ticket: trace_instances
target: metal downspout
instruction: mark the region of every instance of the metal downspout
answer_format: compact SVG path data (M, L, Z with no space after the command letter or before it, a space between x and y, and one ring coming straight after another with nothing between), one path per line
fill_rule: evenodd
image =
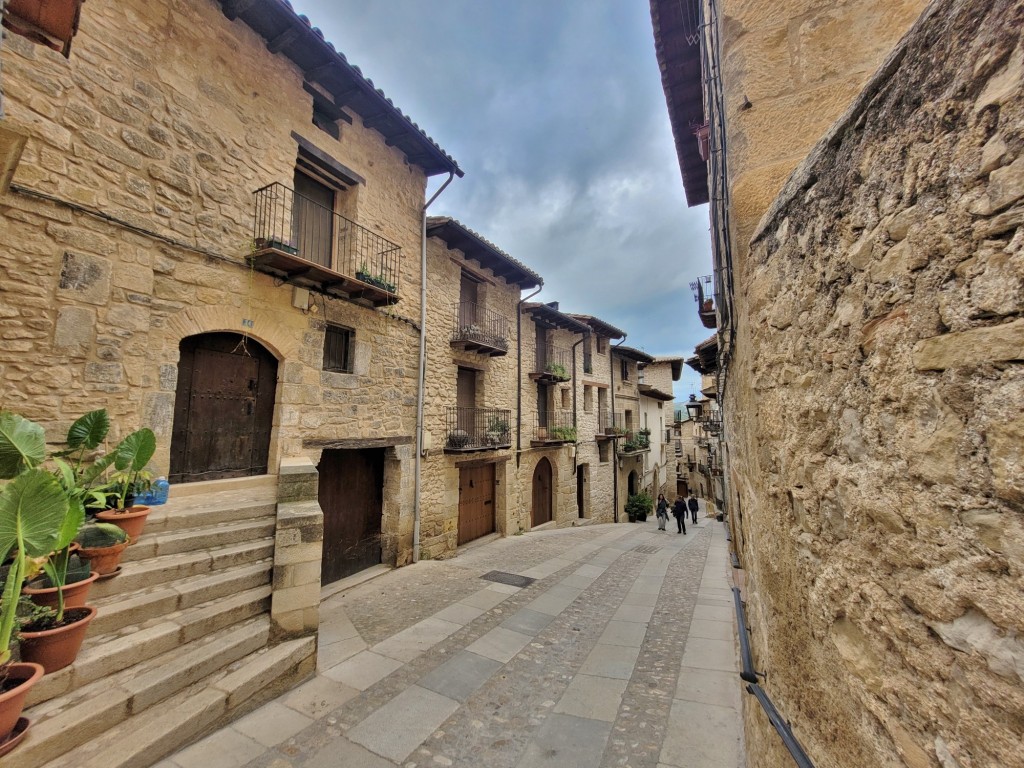
M420 275L421 280L420 301L421 305L420 318L419 361L416 432L416 443L414 477L415 487L414 496L413 563L417 563L420 558L421 494L421 477L423 446L426 352L427 286L427 239L426 228L427 210L451 182L456 174L453 170L445 182L423 206L421 220L421 252Z
M572 397L573 427L577 432L576 450L574 452L574 457L573 475L576 475L578 467L578 448L579 444L578 425L577 396L577 374L576 357L577 347L585 341L590 335L588 330L580 340L574 343L572 347L572 367L573 371L572 380Z
M516 451L516 467L520 467L521 457L521 429L522 407L522 385L521 372L522 368L521 353L521 329L522 305L527 301L541 292L543 286L541 283L534 292L525 297L521 298L517 305L517 428Z
M611 417L614 422L615 410L614 361L613 348L623 345L628 335L626 333L619 342L609 347L609 368L610 376L609 387L611 394L610 399ZM613 520L616 524L619 520L618 515L618 486L617 482L618 476L618 458L616 454L615 459L611 462L613 469ZM618 444L614 438L612 448L617 455Z

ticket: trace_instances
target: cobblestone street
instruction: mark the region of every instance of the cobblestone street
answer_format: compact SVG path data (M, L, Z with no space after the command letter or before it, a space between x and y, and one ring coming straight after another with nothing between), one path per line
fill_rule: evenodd
M312 680L159 764L160 768L225 768L247 765L263 768L364 768L446 766L504 768L650 766L741 768L744 764L733 618L724 527L705 518L685 536L658 530L653 518L646 523L584 526L492 540L463 550L454 560L421 562L354 585L350 582L326 588L322 607L318 674ZM480 578L494 570L535 580L524 587Z

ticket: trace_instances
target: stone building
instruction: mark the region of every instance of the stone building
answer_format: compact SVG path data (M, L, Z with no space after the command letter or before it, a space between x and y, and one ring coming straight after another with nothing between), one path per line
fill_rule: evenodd
M615 414L615 425L619 436L615 443L617 473L615 487L615 502L617 511L621 517L629 497L648 488L645 484L650 452L650 429L644 425L641 412L641 402L639 385L641 367L653 363L655 358L640 350L619 344L612 346L612 368L611 405Z
M199 0L175 4L94 0L83 6L70 60L16 35L3 40L3 132L26 137L9 189L0 199L0 389L4 406L45 424L49 440L60 441L72 419L91 409L107 408L114 422L113 440L145 424L158 434L156 465L172 482L171 504L150 516L151 537L107 586L81 663L33 690L43 710L18 758L31 767L101 733L107 741L139 731L156 711L181 740L233 714L278 679L306 675L315 659L320 585L373 563L403 564L416 553L416 452L422 232L426 179L437 174L462 175L459 166L286 3ZM243 658L260 679L227 676L190 698L183 688ZM110 681L95 679L113 669L106 655L114 637L127 652ZM174 743L151 744L140 736L131 746L154 758ZM167 671L130 680L134 663ZM145 630L121 639L126 625Z
M682 371L683 359L676 357L656 357L652 363L638 366L641 422L649 432L650 451L643 483L655 499L659 493L664 493L669 499L675 490L675 455L671 432L673 414L669 405L673 400L673 382L678 381Z
M777 8L727 0L681 3L652 0L655 39L689 204L711 201L718 336L718 396L722 404L728 521L743 580L754 670L784 733L791 729L816 766L904 765L955 768L1023 765L1024 685L1021 666L1024 605L1024 484L1024 372L1021 365L1024 272L1021 268L1024 122L1024 5L1018 0L823 4L801 1ZM745 697L746 742L751 766L785 766L793 761L753 696Z
M521 291L541 287L541 277L462 224L448 217L427 218L428 247L427 362L424 425L430 439L422 467L421 554L430 558L453 556L458 546L491 533L513 533L525 529L519 514L514 446L518 428L518 369L520 338L516 321Z

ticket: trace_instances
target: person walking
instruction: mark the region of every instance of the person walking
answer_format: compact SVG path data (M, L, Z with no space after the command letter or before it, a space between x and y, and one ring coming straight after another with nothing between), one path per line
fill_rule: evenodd
M687 503L691 516L692 522L695 526L697 523L697 515L699 507L699 503L698 501L691 491L689 499Z
M672 509L672 513L677 522L678 532L685 535L686 533L686 527L685 523L687 512L686 503L681 496L677 498Z
M669 505L663 494L659 494L657 499L656 514L658 522L658 529L665 532L669 511Z

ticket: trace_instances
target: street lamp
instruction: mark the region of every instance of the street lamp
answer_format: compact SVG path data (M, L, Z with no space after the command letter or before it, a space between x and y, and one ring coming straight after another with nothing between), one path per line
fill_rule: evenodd
M685 405L689 418L696 421L703 411L702 404L696 400L696 395L692 393L689 397L689 401Z

